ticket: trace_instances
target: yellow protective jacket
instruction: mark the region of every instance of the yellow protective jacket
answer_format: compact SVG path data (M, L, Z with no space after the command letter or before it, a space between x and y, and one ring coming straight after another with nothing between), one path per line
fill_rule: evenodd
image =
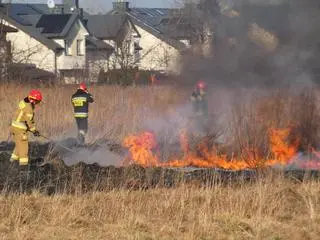
M14 118L11 123L12 127L20 129L26 131L35 132L36 130L34 119L34 106L29 102L28 98L25 98L25 99L19 102L19 107L14 116Z

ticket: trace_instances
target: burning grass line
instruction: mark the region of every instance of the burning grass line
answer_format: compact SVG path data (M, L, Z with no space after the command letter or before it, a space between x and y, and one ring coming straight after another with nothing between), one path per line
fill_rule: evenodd
M238 170L264 168L275 166L285 166L292 164L293 158L297 153L297 148L300 140L294 140L293 143L286 143L291 130L287 128L285 129L271 129L269 132L270 148L273 158L268 159L264 159L257 154L256 151L247 150L246 156L248 156L248 159L238 158L233 158L232 161L227 159L227 155L218 155L215 149L209 149L208 144L201 143L198 147L197 151L191 153L189 150L188 140L186 132L181 131L180 140L181 148L184 153L183 157L179 159L171 159L166 162L161 162L154 152L157 147L156 136L150 132L144 132L140 134L129 136L123 140L123 146L129 149L131 161L137 164L146 167L189 167L212 168L219 168L229 170ZM310 165L317 166L319 165L315 162L310 161L299 167L305 167Z

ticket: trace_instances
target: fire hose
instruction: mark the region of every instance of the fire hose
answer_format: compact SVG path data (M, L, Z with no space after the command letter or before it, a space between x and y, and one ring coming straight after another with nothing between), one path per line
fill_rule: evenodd
M50 138L42 135L39 136L42 137L42 138L51 142L54 142L55 146L56 145L70 152L75 153L75 151L70 148L67 147L63 145L58 142L55 142Z
M54 142L54 144L72 153L75 153L75 151L59 143L54 141L50 138L43 135L38 136L44 139L49 141L50 142ZM50 164L50 161L45 161L36 165L39 167L43 167L48 164Z

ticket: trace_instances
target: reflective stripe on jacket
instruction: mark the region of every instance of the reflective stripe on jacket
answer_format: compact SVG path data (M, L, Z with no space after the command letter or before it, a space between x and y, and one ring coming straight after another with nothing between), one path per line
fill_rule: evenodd
M20 101L19 105L19 109L17 111L13 120L12 121L11 126L13 127L27 131L28 130L32 132L36 131L36 129L34 119L34 106L29 102L27 98L23 99L25 100Z
M22 122L12 121L11 126L13 126L13 127L25 130L29 129L28 128L26 124Z
M79 118L84 118L88 117L88 113L84 113L76 112L78 113L74 113L74 117Z
M92 95L89 93L85 91L78 89L76 93L72 95L71 101L74 108L74 117L84 118L88 117L89 107L89 103L91 103L94 101Z

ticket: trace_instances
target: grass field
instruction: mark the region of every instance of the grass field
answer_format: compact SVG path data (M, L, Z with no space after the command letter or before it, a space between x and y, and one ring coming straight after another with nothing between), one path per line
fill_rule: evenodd
M279 177L270 177L253 184L246 184L238 186L223 186L217 185L211 188L183 185L174 189L157 189L142 191L115 190L110 192L96 193L85 195L57 195L49 197L34 193L30 195L12 195L0 197L0 225L1 239L245 239L268 239L272 240L289 239L319 239L320 229L320 182L309 181L302 183L294 183Z
M121 140L124 136L130 132L136 131L139 127L139 123L148 115L162 114L167 111L172 107L188 100L188 92L169 87L142 87L132 88L134 87L123 88L115 86L92 86L89 90L95 98L95 103L91 105L90 122L90 137L94 138L106 135L110 138ZM44 134L51 136L57 136L66 134L75 129L75 122L73 116L73 108L71 104L71 96L76 90L78 86L54 86L50 87L40 87L43 94L43 102L36 111L36 122L39 129ZM23 85L9 85L0 85L0 100L1 104L0 108L1 118L0 127L4 130L0 134L0 139L6 139L8 135L8 124L17 108L18 102L26 96L31 88Z
M107 192L99 192L83 195L63 195L46 196L35 192L31 194L0 194L0 239L269 239L273 240L288 239L319 239L320 231L320 182L316 180L300 182L286 179L280 176L270 176L251 183L236 185L218 185L211 187L192 185L182 185L176 188L166 189L161 188L132 191L120 189ZM318 141L318 101L314 89L300 92L284 91L280 90L268 92L260 90L232 89L213 89L209 96L210 112L220 117L223 123L228 123L227 133L232 133L228 143L237 150L249 143L254 147L267 148L266 134L270 126L285 127L291 124L301 139L304 146ZM169 126L176 109L184 109L188 101L191 89L176 88L167 86L126 88L111 86L94 86L89 88L97 101L91 107L89 141L105 137L120 142L128 135L151 125L155 129L160 125ZM37 111L36 120L39 130L45 135L56 138L75 134L75 127L70 100L71 95L75 90L75 86L41 87L45 101ZM1 141L8 137L8 123L17 107L17 102L26 95L30 88L24 85L0 85ZM162 137L170 137L172 131L162 132Z

